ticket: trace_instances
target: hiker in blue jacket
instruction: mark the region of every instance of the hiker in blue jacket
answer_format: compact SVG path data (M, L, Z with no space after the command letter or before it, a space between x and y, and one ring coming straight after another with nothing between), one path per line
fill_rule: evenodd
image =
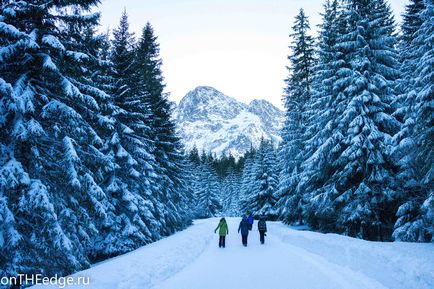
M245 217L243 217L239 225L238 232L239 234L241 231L242 241L242 245L246 247L247 246L248 230L249 232L247 218Z
M253 226L254 220L253 216L250 214L252 213L250 213L247 219L248 224L248 228L251 232Z

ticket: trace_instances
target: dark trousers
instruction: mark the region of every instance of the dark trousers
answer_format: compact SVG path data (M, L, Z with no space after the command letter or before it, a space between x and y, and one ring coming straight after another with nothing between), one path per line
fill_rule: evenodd
M248 235L242 235L242 244L245 246L247 246L247 239Z
M265 231L259 231L260 236L260 240L261 244L264 244Z
M221 249L221 247L225 248L225 236L220 236L219 239L219 246Z

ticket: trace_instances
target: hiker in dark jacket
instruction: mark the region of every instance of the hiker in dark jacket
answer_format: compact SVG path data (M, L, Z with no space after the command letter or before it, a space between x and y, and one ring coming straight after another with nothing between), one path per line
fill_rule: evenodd
M253 216L250 214L249 215L247 219L249 232L250 231L251 231L253 226L254 220Z
M226 221L225 218L221 218L217 227L215 230L215 234L218 228L219 230L219 248L223 247L224 249L225 247L225 238L228 233L228 226Z
M266 217L263 215L262 215L259 220L258 223L258 229L260 236L260 240L261 244L264 244L264 239L266 235L267 230L266 221Z
M247 218L245 217L243 217L239 225L238 232L239 233L241 232L242 239L242 243L245 247L247 246L247 242L248 232L249 231L248 226Z

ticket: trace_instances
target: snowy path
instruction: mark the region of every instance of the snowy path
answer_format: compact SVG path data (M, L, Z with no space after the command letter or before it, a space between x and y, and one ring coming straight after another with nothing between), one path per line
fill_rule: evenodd
M249 243L247 248L242 246L240 236L236 231L239 221L231 218L228 222L232 232L228 235L226 249L218 249L216 240L210 243L205 252L192 264L179 273L154 288L159 289L193 289L250 288L261 288L286 289L290 288L305 289L341 288L345 289L360 288L368 289L373 288L385 288L381 284L345 268L330 263L319 256L305 251L297 247L284 243L277 237L270 233L264 246L259 243L259 233L254 229L249 236ZM272 233L275 226L269 226Z
M332 234L322 234L311 232L293 230L280 223L268 223L269 231L265 245L260 245L258 232L254 229L249 236L249 243L247 249L241 245L240 235L235 231L238 227L239 218L228 218L229 230L225 249L218 248L218 236L212 232L219 219L199 220L191 227L184 231L125 255L97 264L93 268L77 273L76 276L90 276L91 280L90 288L105 289L232 289L317 289L381 289L385 288L396 289L413 289L434 288L434 244L390 243L369 242Z

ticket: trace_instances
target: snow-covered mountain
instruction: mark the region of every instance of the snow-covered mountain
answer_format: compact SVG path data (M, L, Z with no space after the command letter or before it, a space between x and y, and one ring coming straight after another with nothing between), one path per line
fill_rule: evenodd
M187 150L191 150L195 145L199 151L203 150L214 153L218 156L231 153L237 158L245 153L251 146L258 147L262 136L265 139L270 139L277 145L281 140L279 132L283 124L284 113L266 100L254 100L248 105L240 102L233 98L225 95L214 88L206 86L200 86L186 94L175 109L174 118L178 127L178 132Z

